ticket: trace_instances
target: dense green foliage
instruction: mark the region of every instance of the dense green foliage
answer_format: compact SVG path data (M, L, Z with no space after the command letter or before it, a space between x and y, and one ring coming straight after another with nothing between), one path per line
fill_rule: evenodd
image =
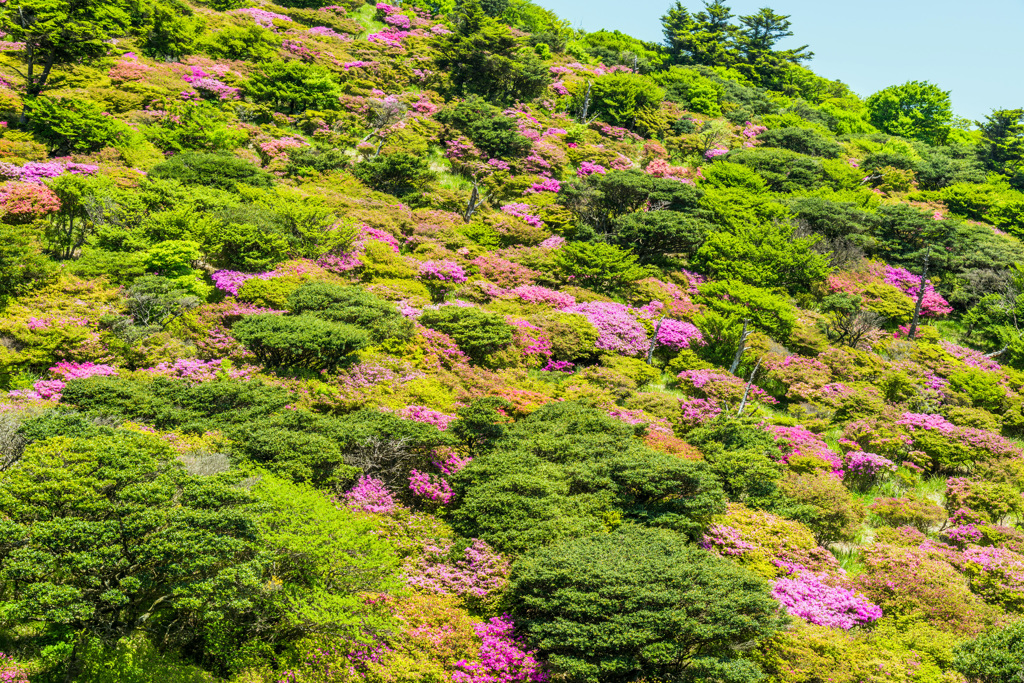
M661 45L610 30L587 33L528 0L390 3L214 0L0 0L0 569L0 680L16 683L543 683L702 681L725 683L1011 683L1020 669L1024 578L1024 112L1008 103L971 128L939 85L913 80L864 97L805 68L813 53L788 41L798 20L767 7L739 17L720 1L666 7Z

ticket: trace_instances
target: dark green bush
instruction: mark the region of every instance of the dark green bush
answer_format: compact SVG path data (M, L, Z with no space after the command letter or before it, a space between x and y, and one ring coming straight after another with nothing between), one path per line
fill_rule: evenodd
M71 153L86 153L93 152L113 144L117 137L120 129L115 120L104 114L104 106L93 101L67 97L58 98L46 96L37 99L31 104L30 117L30 128L40 139L44 140L56 156L62 156Z
M415 191L434 178L434 173L430 170L429 163L423 158L402 152L398 152L369 159L357 164L351 171L357 178L374 189L398 196L402 196Z
M481 150L493 158L508 159L525 157L530 152L532 145L531 141L519 133L515 118L504 115L500 109L477 97L472 97L453 105L450 105L437 113L435 118L442 123L464 134Z
M728 161L744 165L757 172L768 184L770 189L775 192L791 192L815 189L823 183L823 174L821 162L815 158L785 149L763 147L736 151L729 154Z
M761 677L756 664L737 658L737 646L747 647L774 634L784 623L763 579L725 559L691 545L685 537L669 531L626 526L614 533L600 533L534 550L515 564L511 578L512 614L530 642L549 663L556 678L575 683L619 683L642 680L683 681L755 681Z
M769 130L757 136L757 141L766 147L774 147L786 149L801 154L832 159L838 158L843 152L843 148L831 139L812 129L800 128L780 128Z
M270 187L273 183L271 175L249 162L227 154L208 153L188 151L176 155L154 167L150 172L150 176L157 179L173 179L188 185L199 185L226 190L232 190L239 184L261 187Z
M683 460L647 449L633 438L637 428L614 420L592 408L573 402L547 405L511 427L488 453L477 458L454 479L458 502L453 510L453 526L466 536L483 538L504 551L517 553L567 537L579 536L627 521L669 528L695 539L700 537L713 515L724 510L723 495L715 479L704 463Z
M254 74L246 85L246 91L255 102L267 102L291 115L312 108L321 110L336 108L338 103L339 87L328 70L322 67L298 60L286 61L273 61L265 64Z
M485 363L487 356L507 347L513 341L514 329L502 316L476 308L467 308L456 306L444 306L438 309L425 311L419 319L421 324L444 333L452 337L464 353L477 363Z
M352 325L332 322L309 315L292 316L272 314L258 314L245 317L231 327L231 333L239 342L253 353L260 362L278 370L335 370L344 363L348 356L366 344L368 340L367 332Z
M711 227L706 221L676 211L656 210L632 213L615 219L613 223L614 240L617 245L634 253L642 263L650 262L666 255L676 255L689 256L700 246Z
M350 324L369 331L370 339L374 342L381 342L389 338L407 339L412 335L413 323L400 314L393 303L381 299L364 289L317 282L304 285L293 291L288 298L288 308L294 314L307 314L334 322Z
M89 415L139 421L163 430L176 430L201 433L227 425L240 423L274 412L291 402L291 396L286 389L267 386L258 381L221 380L193 385L186 381L158 378L149 383L112 376L97 376L89 378L69 381L62 394L60 403L76 407Z

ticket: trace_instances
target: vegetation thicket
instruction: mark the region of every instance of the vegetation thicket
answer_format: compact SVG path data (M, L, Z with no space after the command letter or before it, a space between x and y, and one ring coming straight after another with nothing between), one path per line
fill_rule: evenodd
M768 7L739 17L720 1L666 7L657 45L611 30L586 33L528 0L411 1L400 5L344 0L0 0L0 681L12 683L544 683L1021 683L1024 642L1024 108L997 110L978 123L957 117L942 86L914 79L863 97L809 69L809 46L783 49L792 19Z

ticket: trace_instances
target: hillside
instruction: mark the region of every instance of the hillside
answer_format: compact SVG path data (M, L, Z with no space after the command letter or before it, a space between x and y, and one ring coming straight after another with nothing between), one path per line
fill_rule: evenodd
M976 126L955 116L941 87L916 80L865 97L808 69L809 48L778 50L790 19L769 9L736 18L720 3L666 9L664 45L608 31L584 34L528 0L417 4L152 0L0 0L0 681L311 683L719 682L724 683L1013 683L1024 668L1024 246L1024 110L996 111Z

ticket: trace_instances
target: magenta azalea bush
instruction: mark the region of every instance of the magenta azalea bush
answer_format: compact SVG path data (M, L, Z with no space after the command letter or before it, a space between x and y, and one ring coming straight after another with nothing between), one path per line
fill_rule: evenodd
M785 609L788 613L819 625L847 630L859 626L866 626L882 617L882 609L858 593L849 589L831 586L824 582L821 577L809 572L802 572L794 578L781 578L774 582L772 595Z

